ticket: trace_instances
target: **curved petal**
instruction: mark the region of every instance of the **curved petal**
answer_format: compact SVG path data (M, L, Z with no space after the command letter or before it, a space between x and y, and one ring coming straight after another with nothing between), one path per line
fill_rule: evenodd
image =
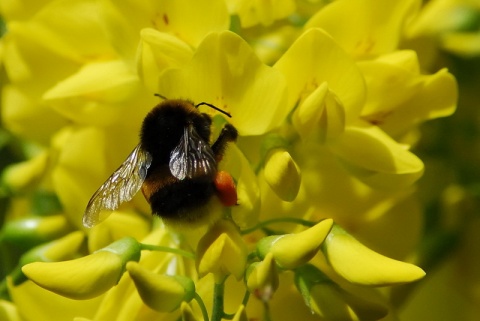
M134 60L136 47L139 41L140 30L147 28L153 28L172 35L195 48L209 32L226 30L229 26L229 16L224 0L202 0L193 2L188 0L168 1L161 1L149 0L145 1L125 0L120 1L114 0L104 0L102 6L105 29L112 44L123 57L130 61Z
M18 286L14 286L9 278L7 280L8 288L13 301L22 313L22 317L27 321L48 320L69 321L76 317L81 316L89 318L93 318L95 312L101 304L103 296L87 300L75 300L69 299L44 289L30 281L27 281Z
M349 171L365 183L373 187L395 189L408 186L418 179L423 173L424 166L422 161L417 157L392 139L377 127L372 126L370 127L348 127L343 135L338 138L335 143L330 145L331 150L337 155Z
M171 98L186 98L197 102L207 102L231 113L232 117L228 120L236 127L240 135L259 135L281 124L288 112L285 102L286 91L284 78L278 71L261 63L249 45L237 35L231 32L211 33L199 46L190 63L181 69L173 69L167 70L161 75L159 83L159 92Z
M310 19L304 28L324 28L333 38L337 40L341 47L351 55L358 58L372 56L392 51L397 48L404 26L414 15L418 10L420 6L420 0L395 0L379 2L374 0L345 0L341 1L335 1L326 6Z
M274 66L274 68L282 72L286 79L289 92L288 105L291 109L299 99L314 90L324 82L328 83L328 88L333 92L344 105L347 123L357 118L363 105L366 93L364 80L358 68L353 60L336 44L334 40L323 31L319 29L312 29L307 31L301 36L297 40Z
M83 67L76 73L60 82L44 94L44 99L49 102L56 111L68 118L80 123L95 124L103 124L110 123L121 116L123 111L121 107L139 91L140 82L137 75L128 68L123 61L108 61L106 62L96 62L88 64Z
M171 34L160 32L151 28L146 28L141 31L141 38L139 48L137 54L137 68L139 75L143 82L151 92L156 92L158 84L159 75L166 69L172 67L180 67L191 59L194 51L187 44Z

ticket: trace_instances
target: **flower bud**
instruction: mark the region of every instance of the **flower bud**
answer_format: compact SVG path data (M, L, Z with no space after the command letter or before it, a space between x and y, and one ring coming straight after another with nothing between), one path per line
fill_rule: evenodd
M6 223L1 232L1 236L2 240L10 245L13 245L21 250L27 250L39 244L53 240L66 234L71 231L71 227L68 222L65 216L61 215L51 215L53 216L37 217L33 217L11 221Z
M322 142L326 142L338 136L344 131L345 125L345 112L344 107L339 99L329 88L327 82L323 82L305 99L295 111L292 117L293 125L303 139L307 139L313 137L318 139Z
M100 250L90 255L77 259L59 262L36 262L22 266L22 271L28 278L41 287L58 294L73 299L89 299L101 295L115 285L116 285L123 273L126 263L131 260L138 261L140 257L140 246L136 240L132 238L123 238Z
M246 280L248 290L260 299L265 302L269 301L277 289L279 285L279 281L277 268L272 253L268 253L263 261L251 264L247 270L247 276Z
M14 285L18 285L27 279L21 270L21 267L29 263L40 261L43 262L52 262L70 259L77 253L79 248L82 244L84 239L84 233L80 231L75 231L61 238L39 246L33 248L24 254L20 259L18 266L11 273L12 280Z
M155 310L161 312L171 312L179 308L182 302L188 302L192 300L195 294L195 285L193 281L186 277L177 275L173 276L157 274L150 271L135 262L129 262L126 267L142 300L146 305Z
M266 158L264 170L264 176L266 181L279 198L285 201L294 201L299 191L301 179L300 169L291 156L286 150L278 148L271 151Z
M217 282L232 273L238 280L242 278L245 269L247 254L247 249L243 239L238 229L233 222L225 220L220 220L205 234L199 242L197 249L197 256L196 263L199 276L202 277L209 273L213 273Z
M343 289L332 281L319 270L315 267L307 264L295 271L295 284L302 295L307 305L312 311L326 320L337 321L362 321L377 320L382 318L387 315L388 309L383 305L353 294Z
M294 269L308 262L315 256L330 230L333 224L333 219L326 219L321 221L314 226L296 234L269 236L262 239L257 243L257 252L260 258L265 258L270 251L273 255L273 257L280 268L285 269Z
M329 235L322 246L322 251L325 255L328 263L333 269L337 273L351 283L374 286L384 286L405 283L415 281L424 277L425 273L422 269L412 264L399 261L386 257L368 248L359 242L339 226L334 225ZM355 262L354 266L351 262Z
M41 179L47 168L48 162L48 153L43 152L28 160L8 166L2 173L1 184L6 186L11 192L16 193L26 192L38 183Z

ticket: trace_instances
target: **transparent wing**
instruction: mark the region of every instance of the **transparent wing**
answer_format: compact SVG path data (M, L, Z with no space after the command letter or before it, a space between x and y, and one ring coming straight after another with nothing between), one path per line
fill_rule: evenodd
M198 134L192 124L184 128L184 132L177 147L171 152L169 166L171 172L177 179L182 180L186 178L190 178L207 175L213 175L216 170L216 161L212 150L208 143L203 140Z
M101 216L100 213L103 210L114 210L118 208L121 203L131 200L141 187L147 174L147 171L151 164L151 155L145 151L138 145L132 152L124 162L93 195L88 204L83 217L83 223L85 227L92 227L107 217L108 215Z

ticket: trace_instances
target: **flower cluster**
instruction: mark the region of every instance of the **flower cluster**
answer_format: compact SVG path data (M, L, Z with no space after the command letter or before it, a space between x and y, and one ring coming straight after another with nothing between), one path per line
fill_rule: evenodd
M4 71L1 112L3 127L24 140L23 161L7 167L2 176L2 188L10 197L10 206L0 234L0 241L10 249L0 295L0 312L9 320L179 320L261 319L266 320L376 320L397 315L395 304L381 288L420 280L426 273L409 256L419 241L422 226L421 209L411 188L424 171L424 164L409 148L418 141L418 125L427 120L450 115L455 111L457 95L456 79L445 69L424 75L416 52L406 45L424 12L418 0L398 0L381 3L371 0L309 1L186 0L164 1L66 0L26 1L1 1L0 12L7 26L0 44L0 63ZM229 145L218 167L233 176L239 204L224 208L214 198L212 208L220 218L199 226L166 226L157 218L151 218L149 205L140 194L116 210L100 224L88 230L82 226L82 215L91 196L136 145L143 118L160 100L154 95L215 105L231 115L228 119L211 109L201 110L212 116L212 141L227 120L239 131L238 141Z

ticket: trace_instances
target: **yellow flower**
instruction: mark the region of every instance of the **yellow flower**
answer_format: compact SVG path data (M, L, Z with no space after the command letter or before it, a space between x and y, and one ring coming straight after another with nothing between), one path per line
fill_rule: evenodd
M10 0L0 2L0 14L5 20L7 30L0 43L0 64L3 68L1 120L7 130L39 145L36 159L27 154L26 161L2 173L2 182L21 193L13 194L0 234L3 245L19 244L24 255L7 255L4 282L17 309L26 320L149 320L182 318L189 320L233 318L284 319L375 320L396 312L396 299L372 287L417 281L426 274L417 266L385 257L405 258L414 251L424 230L422 212L411 187L423 173L424 163L410 151L418 139L418 124L430 119L449 115L454 112L458 93L456 80L445 68L427 75L422 54L414 51L406 40L424 36L439 0L432 0L420 12L421 0L396 0L380 4L372 0L304 1L219 0L171 1L52 0L27 3ZM213 104L233 117L212 116L212 139L227 121L238 129L239 138L227 148L217 169L230 173L236 186L238 205L214 208L221 220L193 228L168 226L147 214L151 211L141 193L85 234L80 218L90 197L138 143L138 130L145 116L159 101L155 93L170 99L178 98ZM42 218L29 219L26 214L38 210L36 187L54 192L63 208ZM461 38L472 34L454 33L451 16L431 27L442 36L444 46L472 47ZM10 304L0 304L0 312L10 319L18 317ZM16 151L22 141L4 141L0 130L0 147L10 143ZM367 248L339 226L343 226L379 252ZM442 0L448 10L458 7L450 0ZM200 106L200 112L213 115L212 110ZM5 296L6 287L0 287L0 296ZM468 15L479 8L470 6ZM102 219L111 213L101 212Z
M385 306L368 298L368 296L362 296L348 292L327 278L321 271L310 265L306 266L296 271L295 278L295 282L307 304L313 312L326 319L334 321L348 320L357 321L379 320L387 315L388 311Z
M261 258L266 258L269 253L271 253L277 264L284 269L294 269L306 263L314 257L328 234L334 222L329 218L318 223L314 226L306 230L296 234L270 236L262 239L257 244L257 252Z
M265 161L264 175L267 182L272 189L282 199L286 201L291 201L295 199L298 193L300 186L300 169L288 152L279 148L270 151Z
M8 301L4 300L0 300L0 319L6 321L20 321L22 320L19 312L14 304Z
M465 0L435 0L427 3L413 22L409 26L408 31L408 36L417 39L433 38L444 49L455 54L467 57L477 56L480 52L478 22L478 15L480 8L477 2Z
M29 189L36 187L43 177L46 172L48 161L48 154L44 151L29 160L9 166L2 174L1 181L2 185L5 185L10 192L17 193L28 192Z
M30 250L23 254L17 266L10 274L13 284L18 285L26 280L25 276L20 269L26 264L39 261L40 262L52 262L70 259L74 258L77 255L85 237L84 233L80 231L75 231L65 236L44 244L31 248Z
M221 281L227 276L231 274L238 280L242 278L246 267L247 249L245 244L236 226L230 221L224 220L220 220L213 226L209 230L198 243L196 263L199 276L202 277L212 272L217 283Z
M329 235L322 246L322 250L326 257L328 264L332 267L334 271L347 280L352 283L373 286L382 286L405 283L419 280L425 276L425 272L420 268L415 265L391 259L373 251L363 245L350 235L338 225L334 225Z
M139 260L140 251L138 243L133 238L126 238L113 243L107 247L88 256L68 261L47 263L43 262L36 262L25 265L22 269L23 273L31 280L40 286L51 291L66 297L74 299L87 299L95 297L103 293L116 285L123 273L125 264L130 260Z
M254 263L249 266L246 272L246 283L249 290L252 293L260 299L265 302L269 301L272 297L274 293L277 289L279 285L278 273L272 253L268 253L265 257L263 261Z
M264 1L252 0L230 0L226 2L229 4L231 14L237 14L240 18L241 24L243 28L251 27L259 23L266 26L273 24L277 20L284 18L293 13L295 9L295 1L291 0Z
M163 93L168 93L170 97L186 97L197 102L205 101L217 106L230 113L232 117L229 121L236 127L240 135L260 135L280 125L289 111L286 107L286 90L284 77L275 69L262 64L248 44L236 34L228 31L217 33L211 33L200 43L192 59L184 67L168 69L160 75L158 82L158 92Z
M401 39L403 25L412 18L419 8L420 1L416 0L394 0L383 3L379 3L374 0L345 0L332 2L322 10L318 11L308 22L305 26L306 29L311 28L322 28L332 36L341 46L344 50L354 57L361 59L371 57L396 50Z
M176 275L172 276L156 274L142 267L137 262L128 262L126 267L143 301L151 308L158 311L170 312L176 310L182 302L189 302L193 297L195 293L195 285L192 279Z
M32 247L65 235L72 230L72 229L65 216L59 214L42 217L32 217L9 221L3 227L0 233L0 236L3 242L18 249L16 250L24 251Z

